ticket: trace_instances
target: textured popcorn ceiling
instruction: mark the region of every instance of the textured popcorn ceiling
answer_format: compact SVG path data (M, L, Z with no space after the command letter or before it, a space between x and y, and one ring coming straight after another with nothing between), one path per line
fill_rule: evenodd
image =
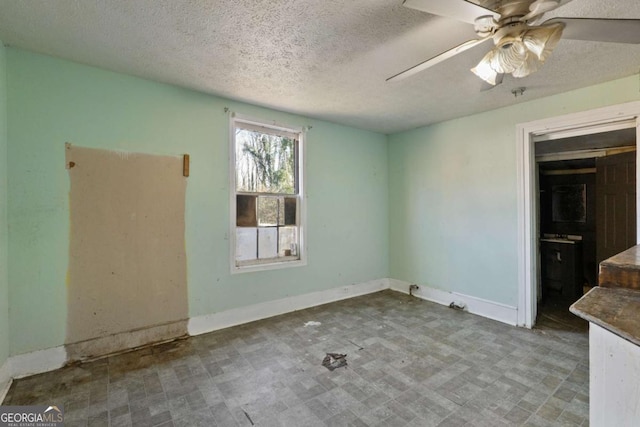
M562 40L541 70L523 80L506 76L503 85L481 93L482 82L469 71L491 46L484 44L408 79L387 84L386 78L475 36L472 26L403 7L401 0L39 0L0 0L0 39L8 45L273 108L385 133L392 133L635 74L640 69L640 45L628 45ZM640 0L574 0L547 16L640 18ZM510 91L519 86L527 87L524 97L515 98Z

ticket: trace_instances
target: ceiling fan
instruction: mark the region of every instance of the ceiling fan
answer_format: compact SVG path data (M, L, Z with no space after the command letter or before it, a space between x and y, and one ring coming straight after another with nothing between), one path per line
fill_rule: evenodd
M393 81L402 79L424 70L487 41L492 39L495 45L471 71L491 85L500 84L505 73L516 77L524 77L538 70L550 54L561 38L580 40L640 44L640 19L561 18L556 18L541 22L544 14L566 4L570 0L406 0L402 3L406 7L472 24L479 38L467 41L387 79Z

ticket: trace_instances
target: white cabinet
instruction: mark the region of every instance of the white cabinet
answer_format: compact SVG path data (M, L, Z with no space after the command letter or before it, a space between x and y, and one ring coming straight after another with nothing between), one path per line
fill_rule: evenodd
M624 339L593 323L590 323L589 339L590 355L590 427L635 427L640 426L640 347Z

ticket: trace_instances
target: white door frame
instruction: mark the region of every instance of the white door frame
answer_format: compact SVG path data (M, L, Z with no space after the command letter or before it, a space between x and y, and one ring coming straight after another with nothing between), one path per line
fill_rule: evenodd
M518 213L518 325L530 328L535 324L537 305L537 270L538 244L536 168L534 145L534 137L544 135L554 138L575 136L632 127L635 122L636 134L636 142L640 144L640 100L623 104L520 124L516 126L517 136L517 191ZM637 182L640 182L640 168L637 168L636 174ZM640 208L640 193L638 192L637 203ZM640 232L637 232L637 241L640 241ZM640 149L637 154L640 161ZM640 209L637 214L640 219ZM637 223L640 227L640 220Z

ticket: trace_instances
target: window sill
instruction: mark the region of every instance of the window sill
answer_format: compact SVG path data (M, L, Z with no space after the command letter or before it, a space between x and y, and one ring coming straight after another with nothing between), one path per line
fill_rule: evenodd
M275 258L244 261L240 261L232 267L232 274L261 271L280 269L294 267L304 266L307 264L305 259L294 256L290 256L286 257L281 257Z

